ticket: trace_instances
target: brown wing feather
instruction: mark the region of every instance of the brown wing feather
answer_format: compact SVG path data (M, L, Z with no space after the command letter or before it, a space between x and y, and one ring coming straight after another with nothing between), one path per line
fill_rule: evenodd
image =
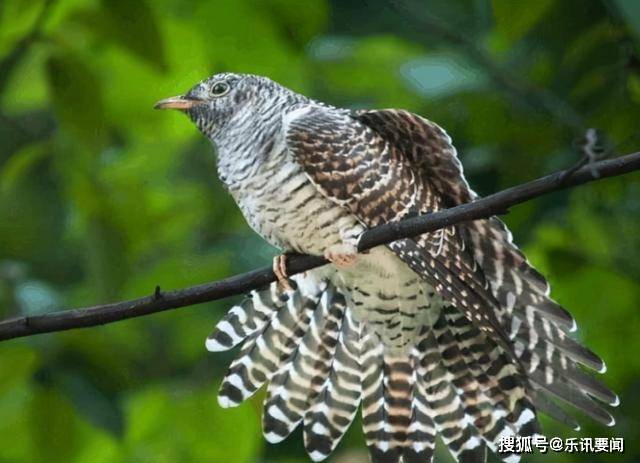
M334 112L318 107L289 121L286 139L288 148L323 194L350 210L364 225L371 227L417 214L438 210L444 207L443 197L414 164L398 146L373 129L344 113ZM410 240L399 240L388 246L417 273L437 289L443 298L458 308L483 331L491 334L510 353L511 348L493 310L487 308L497 304L484 277L454 226Z
M512 240L511 234L504 223L496 217L485 220L479 220L457 226L455 235L473 257L473 263L484 276L498 304L492 306L501 325L508 332L518 357L530 374L536 372L547 361L544 357L558 359L553 368L545 368L547 384L571 382L578 387L577 393L586 392L609 404L617 404L617 396L594 380L589 378L601 394L594 394L593 389L584 384L584 375L577 379L576 364L580 363L602 372L606 368L599 357L567 336L565 332L575 330L575 322L567 311L549 298L549 286L546 280L528 261ZM432 185L445 208L475 200L478 196L469 186L464 177L462 167L450 138L438 125L419 116L406 111L389 109L377 111L357 111L353 116L397 147L420 178ZM459 242L453 244L454 252L459 252ZM588 407L577 406L588 413ZM461 264L469 264L468 260L463 259Z
M445 208L476 200L477 195L469 186L463 174L463 170L455 148L446 132L435 123L407 111L388 109L389 110L358 111L353 114L355 118L371 128L400 149L419 176L434 186ZM463 240L469 247L476 262L481 266L495 296L500 303L499 308L512 306L514 298L519 298L538 310L546 313L547 317L569 329L574 327L575 323L571 315L548 299L549 286L544 277L530 265L523 253L513 244L511 235L504 223L495 216L487 220L478 220L458 227Z
M462 166L450 138L443 129L436 124L415 114L403 110L387 109L389 110L357 111L353 113L354 118L371 128L385 139L396 146L420 177L427 179L438 193L445 207L449 207L471 201L477 197L464 178Z

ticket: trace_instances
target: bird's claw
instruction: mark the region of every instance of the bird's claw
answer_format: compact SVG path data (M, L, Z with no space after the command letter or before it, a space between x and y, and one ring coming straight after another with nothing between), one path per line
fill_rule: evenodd
M293 288L289 280L286 265L286 254L281 254L274 257L273 262L272 269L276 276L278 284L286 291L292 291Z
M331 262L339 268L346 268L350 267L355 263L357 256L357 249L353 244L341 243L339 244L333 245L326 249L324 253L324 258Z

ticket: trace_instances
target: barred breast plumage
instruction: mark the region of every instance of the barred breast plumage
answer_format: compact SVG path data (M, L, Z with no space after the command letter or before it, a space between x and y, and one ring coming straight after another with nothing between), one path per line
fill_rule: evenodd
M268 383L263 416L263 433L270 442L279 442L302 424L306 449L313 460L323 460L337 446L360 406L366 440L373 462L431 462L438 433L457 461L485 462L488 449L507 462L518 461L520 453L498 451L501 438L532 436L540 432L537 415L540 411L569 426L578 427L576 420L554 402L558 397L604 425L615 423L603 404L618 405L618 397L581 368L604 372L604 361L569 335L576 325L569 312L550 299L548 284L515 245L505 225L496 217L448 227L413 239L402 239L359 256L352 267L339 269L330 265L293 277L297 289L287 290L275 283L253 293L226 314L206 341L208 350L219 351L242 345L221 386L218 400L223 407L237 405ZM390 110L352 112L318 103L257 75L219 74L195 86L186 96L162 101L160 107L183 108L218 149L218 173L254 230L279 249L322 255L331 246L355 241L364 228L474 200L449 137L438 125L406 111Z

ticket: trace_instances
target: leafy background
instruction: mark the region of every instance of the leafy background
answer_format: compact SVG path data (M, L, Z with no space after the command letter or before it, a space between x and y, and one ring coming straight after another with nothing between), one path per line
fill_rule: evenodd
M155 100L181 92L209 74L224 70L265 74L298 91L333 104L354 107L404 107L443 124L454 137L474 188L483 195L571 164L579 157L573 145L586 127L599 127L607 136L613 153L624 154L640 147L640 3L633 0L544 0L532 2L474 0L396 1L392 2L251 0L182 2L177 0L5 0L0 3L0 317L40 313L150 294L154 287L175 288L221 278L268 262L273 251L252 234L215 177L214 152L182 114L151 111ZM232 354L206 354L203 340L232 299L100 327L0 343L0 462L304 462L300 433L276 447L265 443L260 434L260 396L234 410L219 409L214 394ZM551 278L554 297L573 312L581 325L578 336L608 360L607 383L622 395L613 430L584 422L582 436L625 436L625 454L588 456L589 461L640 461L640 356L640 177L631 175L544 197L513 209L505 219L535 264ZM332 458L333 463L367 461L357 423ZM527 461L582 461L582 456L566 454L528 457ZM569 437L573 433L545 421L548 434ZM449 460L445 451L438 451L440 462Z

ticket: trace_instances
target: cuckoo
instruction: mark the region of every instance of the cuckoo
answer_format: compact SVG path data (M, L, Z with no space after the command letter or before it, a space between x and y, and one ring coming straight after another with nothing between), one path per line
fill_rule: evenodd
M580 427L561 401L606 426L615 422L605 405L616 406L620 400L588 371L605 372L604 361L569 334L577 327L570 313L550 298L548 281L530 265L502 221L495 217L454 225L410 239L403 239L357 254L358 237L369 227L474 201L477 196L469 187L449 135L438 125L413 113L396 109L348 110L315 101L262 76L222 73L200 82L184 95L158 101L156 108L175 108L185 113L216 148L218 175L253 230L284 253L273 261L279 281L250 294L223 317L205 342L209 352L240 348L222 382L218 397L221 407L235 407L266 385L262 422L264 436L270 443L281 441L302 425L305 448L312 461L324 460L336 447L360 409L366 442L373 462L430 462L438 434L458 462L485 462L489 451L508 463L519 460L521 454L501 448L500 439L540 435L538 413L543 413L571 427ZM325 256L331 264L288 278L285 255L295 252Z

